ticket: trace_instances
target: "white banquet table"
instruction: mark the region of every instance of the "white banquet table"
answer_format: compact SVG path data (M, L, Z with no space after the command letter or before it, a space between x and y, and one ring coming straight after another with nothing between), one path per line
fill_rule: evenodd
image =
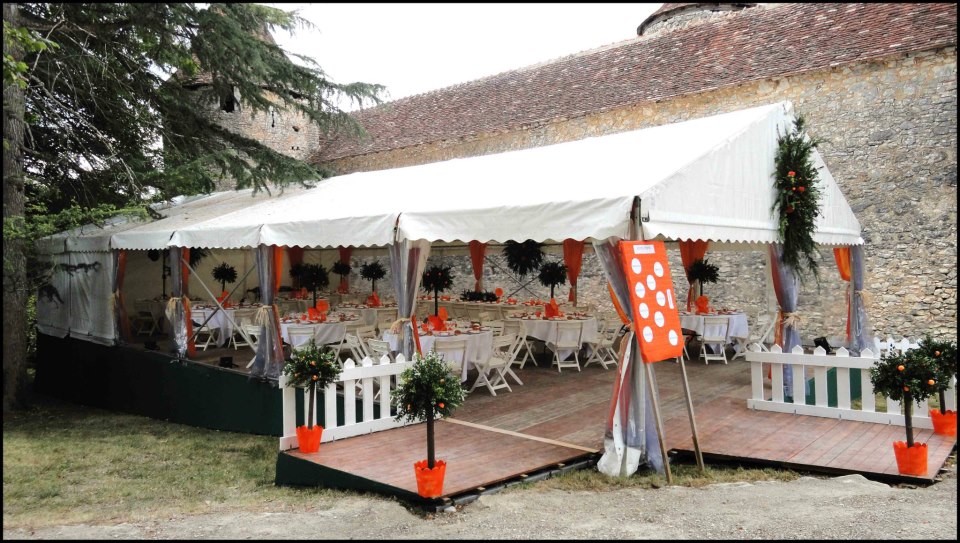
M695 314L685 314L681 311L680 316L680 323L682 328L692 330L702 336L704 332L704 317L708 316L715 317L727 317L728 323L726 337L727 343L733 342L733 338L749 338L749 325L746 313L718 314L703 315ZM734 347L739 348L739 343Z
M586 342L597 342L599 338L598 323L596 317L588 317L585 319L573 319L569 321L565 318L560 320L550 320L538 318L527 319L525 318L507 318L506 320L523 322L527 335L538 339L544 341L548 348L555 350L554 346L557 340L557 323L562 321L567 322L579 322L583 323L581 336L581 345ZM558 354L563 361L572 354L574 350L568 349L563 349Z
M493 353L493 332L488 330L475 333L463 332L459 335L446 336L424 335L419 336L421 348L424 352L429 352L437 342L441 342L466 339L467 343L466 353L467 361L461 364L461 382L467 381L467 372L474 367L475 362L489 359ZM391 351L400 351L399 336L385 331L381 337L389 343Z
M337 343L341 342L346 332L346 323L340 322L312 323L280 322L281 335L284 341L291 344L289 333L290 326L303 327L311 327L314 331L314 337L318 346L326 344ZM297 348L300 345L292 345Z

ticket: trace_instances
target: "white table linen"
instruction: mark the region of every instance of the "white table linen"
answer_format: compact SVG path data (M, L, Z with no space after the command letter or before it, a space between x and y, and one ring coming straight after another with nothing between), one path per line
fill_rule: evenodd
M746 313L735 313L726 315L720 314L703 315L693 314L686 314L680 313L680 324L682 328L693 330L699 335L704 335L704 317L727 317L728 323L726 337L727 343L735 342L735 338L749 338L749 325ZM739 349L739 344L735 344L735 348Z
M458 358L457 362L461 362L461 382L467 381L467 372L473 368L476 362L488 360L493 355L493 331L481 331L477 333L464 332L459 335L446 336L424 335L419 335L422 352L428 352L432 350L435 344L450 341L467 339L466 356L466 363ZM399 336L385 331L381 337L389 343L391 351L399 351Z
M595 342L599 341L598 323L596 317L589 317L583 320L575 319L549 320L538 318L529 319L517 318L508 318L504 320L522 321L527 335L538 339L544 341L547 347L554 351L557 338L557 322L582 322L581 345L586 342ZM558 354L562 360L566 360L574 351L570 349L563 349Z

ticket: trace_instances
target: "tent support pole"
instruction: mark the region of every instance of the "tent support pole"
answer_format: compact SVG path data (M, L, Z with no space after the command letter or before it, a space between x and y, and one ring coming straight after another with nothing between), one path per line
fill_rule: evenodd
M646 380L651 402L653 407L656 428L659 446L665 471L667 484L673 484L672 473L667 452L665 445L665 434L663 426L657 392L654 386L652 363L648 363L643 360L641 355L641 363L646 373ZM639 197L634 197L634 202L631 209L629 239L634 240L643 240L641 224L641 201ZM640 335L635 335L639 347Z
M705 473L705 467L698 437L698 432L695 420L695 416L691 396L688 379L685 367L684 357L682 355L678 358L681 368L681 373L683 386L685 394L686 404L691 426L692 437L697 465L701 473Z
M228 298L236 291L250 273L256 267L255 265L250 267L234 288L230 292L227 297ZM201 328L209 322L216 313L222 309L218 302L218 308L211 312L201 324ZM191 271L196 279L204 288L209 295L210 291L203 282L191 268ZM194 340L199 334L199 330L193 333L193 336L189 339ZM216 298L214 296L212 299L217 304Z
M240 334L248 344L252 344L250 338L241 327L238 326L229 313L226 312L220 302L203 282L204 281L198 279L198 282L211 297L219 308L212 313L211 316L220 310L224 310L224 314L234 327L234 330ZM181 262L188 267L191 273L195 276L197 275L188 262L181 257ZM254 268L252 268L246 273L248 274ZM238 282L238 286L233 288L235 289L239 286L240 282Z
M506 296L510 297L524 289L532 295L537 294L526 287L536 278L529 279L526 283L522 283L522 280L510 270L505 269L490 259L490 257L485 255L484 260L492 266L509 275L512 280L521 286L516 290Z

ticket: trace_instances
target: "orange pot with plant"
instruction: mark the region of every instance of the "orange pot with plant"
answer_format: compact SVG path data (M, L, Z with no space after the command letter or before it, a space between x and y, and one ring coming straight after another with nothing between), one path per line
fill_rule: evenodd
M956 379L957 371L957 351L955 343L942 340L935 340L927 334L920 342L917 350L932 360L937 374L935 388L938 395L939 409L930 409L929 413L931 417L935 435L956 436L957 420L957 415L956 411L946 409L946 394L950 387L951 382Z
M436 460L434 427L436 418L448 416L464 402L464 391L457 376L453 374L452 367L444 362L441 355L433 351L424 356L416 355L414 365L403 372L393 403L397 409L396 420L426 421L427 439L427 459L413 463L419 496L429 498L436 498L442 496L446 465L445 460Z
M874 390L902 404L906 437L906 441L895 441L893 447L899 473L907 475L925 476L927 472L927 444L914 442L912 419L913 404L922 402L937 391L937 375L936 362L921 349L908 350L904 352L892 349L873 365L870 375Z
M319 348L312 338L309 343L293 350L291 357L284 365L283 372L287 379L287 386L306 388L308 393L307 424L296 428L299 450L305 453L317 452L322 438L323 427L314 423L314 407L316 403L316 389L323 389L337 378L340 372L336 359L336 354L330 347Z

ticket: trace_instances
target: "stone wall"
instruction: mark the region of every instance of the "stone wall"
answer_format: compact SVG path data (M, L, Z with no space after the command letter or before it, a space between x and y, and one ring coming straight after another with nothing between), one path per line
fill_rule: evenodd
M877 334L916 337L928 332L956 339L957 313L957 136L956 49L952 47L814 72L795 74L655 103L646 103L504 133L484 134L339 160L329 164L342 173L384 169L527 148L675 122L791 99L797 112L806 115L812 135L829 140L819 150L860 221L866 243L866 286L871 322ZM707 293L717 305L742 308L755 315L766 303L763 278L764 256L762 252L708 253L707 258L720 266L721 284L708 286ZM842 335L846 310L843 284L837 273L830 250L823 250L821 282L807 281L800 294L800 311L806 324L802 332L805 342L819 335ZM595 257L586 255L581 290L588 301L607 297ZM469 257L456 265L469 277ZM676 277L680 269L678 255L672 267ZM491 275L491 281L506 283L506 279ZM678 286L678 295L685 296L686 290Z
M203 102L210 120L233 132L256 140L277 152L304 161L317 150L320 134L318 126L301 113L288 111L278 107L272 112L252 112L250 107L241 103L239 107L232 112L226 112L220 109L218 100L208 100L206 96L197 96L197 100ZM236 187L232 180L223 180L216 190L231 190ZM202 87L195 92L208 94L212 92L209 87ZM273 100L276 96L266 91L267 99Z

